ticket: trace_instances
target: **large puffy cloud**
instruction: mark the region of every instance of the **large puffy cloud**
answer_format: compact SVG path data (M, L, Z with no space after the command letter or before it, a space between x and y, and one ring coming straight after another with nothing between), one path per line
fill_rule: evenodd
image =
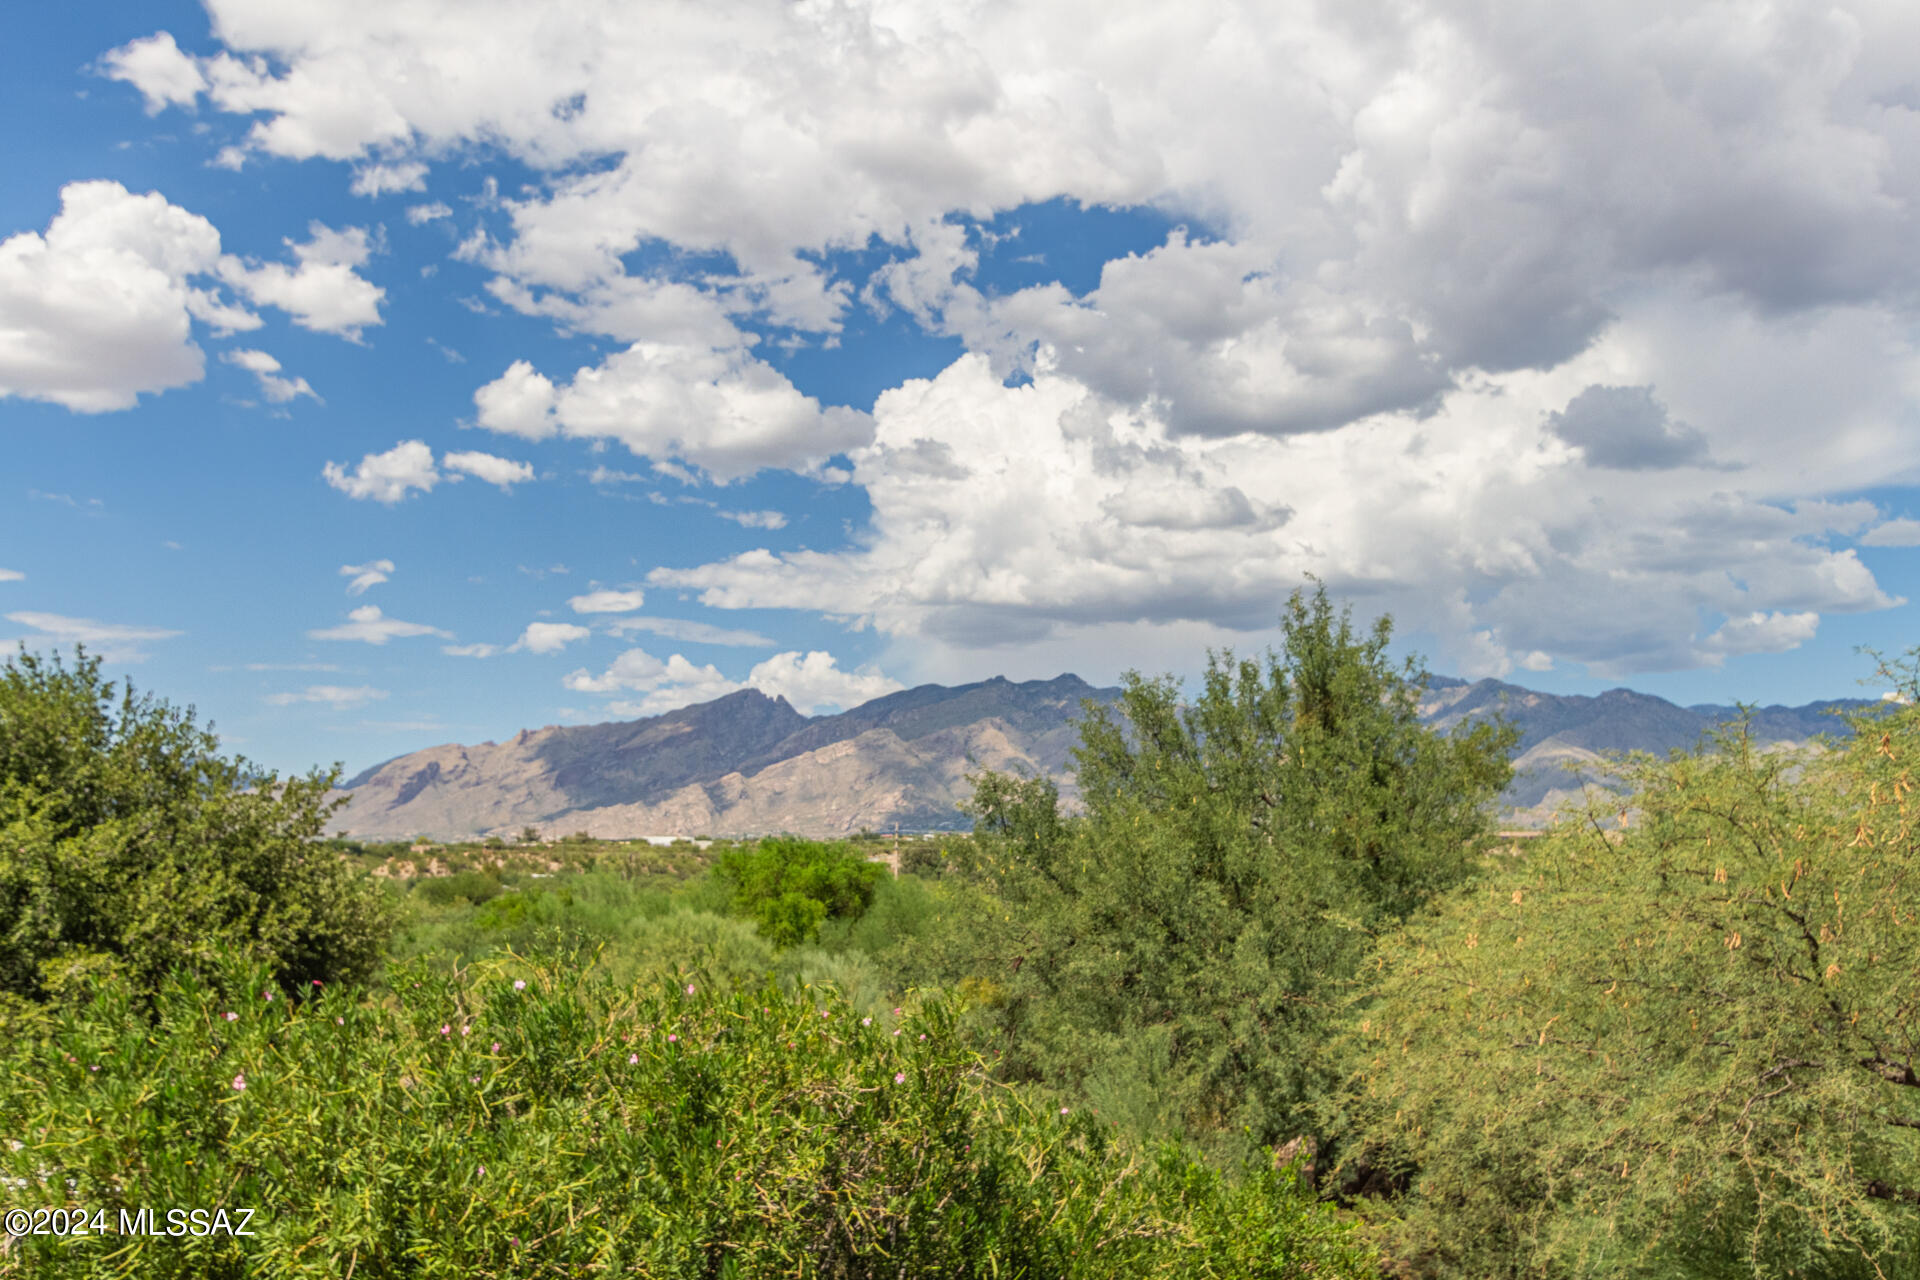
M1912 219L1920 171L1902 60L1920 22L1895 6L1722 6L1679 17L1654 2L1557 6L1522 21L1460 3L1406 7L1361 24L1309 6L1277 13L1226 0L1116 14L1112 6L755 5L682 13L665 33L648 12L582 4L559 35L538 15L443 2L357 8L353 19L256 0L214 0L216 30L233 54L193 60L161 34L108 55L107 72L138 87L150 108L205 98L255 119L249 152L364 161L393 174L475 144L499 146L550 175L544 188L503 201L512 229L473 248L531 307L603 309L631 284L624 256L657 245L731 255L737 276L699 267L704 293L794 327L832 330L848 293L804 255L880 240L918 255L918 285L895 272L887 289L931 320L946 310L969 255L951 244L941 220L1061 197L1092 203L1154 203L1201 218L1225 237L1210 255L1182 242L1103 281L1104 316L1047 293L970 305L946 321L977 339L1086 346L1080 375L1109 398L1166 395L1175 430L1308 430L1381 406L1420 407L1462 370L1549 367L1583 350L1618 313L1617 300L1647 278L1685 277L1772 315L1907 293L1920 263ZM741 47L780 51L743 62Z
M0 393L49 401L83 413L126 409L141 395L191 384L204 376L204 354L192 337L196 319L218 334L259 328L260 317L219 291L222 282L256 305L278 306L307 327L355 337L363 325L379 323L377 304L383 292L354 272L365 256L365 235L356 229L338 233L315 224L310 242L291 246L299 264L248 263L222 252L220 232L207 219L172 204L156 191L135 195L113 181L86 181L62 187L61 209L42 234L26 230L0 242ZM262 351L239 351L230 357L260 377L265 394L278 401L313 392L302 379L277 378L278 362Z
M798 391L785 376L741 348L719 349L643 343L611 356L596 366L578 369L569 383L559 386L521 360L475 394L479 426L536 440L559 432L572 437L615 440L643 457L683 459L725 482L772 466L807 470L871 437L869 416L844 407L827 407Z
M62 188L62 206L44 235L26 231L0 242L0 393L50 401L84 413L129 408L141 392L157 392L195 382L203 376L204 355L190 337L197 296L191 278L213 271L220 259L220 234L209 221L171 204L156 192L135 196L113 182L82 182Z
M1843 539L1893 545L1904 528L1817 498L1920 479L1914 301L1920 277L1920 130L1909 64L1920 16L1899 6L1568 4L1522 14L1456 3L1398 7L1358 22L1330 7L1267 11L1219 0L1181 6L738 5L683 14L664 32L649 13L586 4L559 28L506 6L481 20L450 0L335 14L249 0L214 0L224 55L198 60L155 38L107 62L156 109L191 101L257 117L245 152L403 167L497 145L543 179L491 205L460 251L493 273L494 300L624 347L573 375L519 361L475 396L479 425L522 436L603 439L730 477L849 453L874 513L851 547L668 568L654 581L699 591L710 605L826 609L895 636L901 660L1014 640L1047 654L1118 636L1138 650L1268 625L1279 597L1308 573L1448 639L1460 664L1491 672L1567 659L1613 673L1701 665L1805 640L1821 615L1891 603ZM856 296L966 343L967 360L881 397L871 420L817 404L754 354L753 325L834 336ZM1084 295L1055 284L997 293L977 280L988 240L965 221L1053 199L1158 208L1194 229L1111 263ZM838 271L833 250L880 250Z
M853 453L855 477L875 503L871 535L846 551L749 552L723 562L653 571L655 585L695 591L706 606L823 609L898 638L889 661L930 677L941 673L939 653L1014 645L1066 655L1113 631L1145 644L1144 661L1163 666L1200 633L1209 642L1273 626L1281 599L1309 576L1452 641L1443 659L1476 675L1542 668L1558 655L1607 674L1715 665L1735 654L1788 649L1812 636L1818 615L1893 605L1852 551L1829 546L1875 519L1872 503L1772 502L1730 487L1702 493L1700 470L1595 471L1554 431L1554 414L1583 389L1634 368L1630 353L1608 349L1558 375L1515 375L1450 394L1431 417L1383 416L1325 433L1280 440L1249 434L1219 441L1181 435L1043 366L1030 386L1005 387L979 355L880 397L874 445ZM1754 457L1739 476L1769 485L1782 464ZM1157 653L1141 627L1160 628L1170 653Z

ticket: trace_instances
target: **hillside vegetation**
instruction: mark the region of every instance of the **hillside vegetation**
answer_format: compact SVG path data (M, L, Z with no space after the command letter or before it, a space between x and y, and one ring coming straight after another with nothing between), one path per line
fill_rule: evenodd
M970 834L901 842L895 876L872 843L789 839L648 848L583 839L412 850L308 840L323 790L168 763L209 754L132 753L115 742L187 717L142 701L85 749L14 775L6 930L24 977L0 1017L0 1166L20 1207L255 1207L252 1238L12 1240L0 1274L67 1276L1305 1276L1416 1280L1559 1280L1920 1276L1920 897L1914 834L1920 709L1897 704L1852 713L1852 735L1806 758L1764 751L1738 725L1695 750L1620 760L1615 796L1519 847L1496 839L1489 819L1517 738L1499 719L1443 737L1421 723L1418 666L1387 662L1388 622L1361 633L1317 590L1285 606L1283 649L1259 662L1215 654L1197 694L1139 675L1084 713L1076 757L1085 809L1069 814L1045 778L977 774ZM152 893L128 926L72 871L89 839L219 887L184 906L226 923L204 938ZM281 899L252 889L234 830L254 830L299 886L374 946L285 949ZM19 661L0 725L14 759L47 706L109 705L96 671ZM60 829L50 818L96 761L150 761L154 783ZM186 793L213 816L279 804L283 825L178 824L167 842L127 840ZM65 921L105 921L73 945ZM1891 673L1920 696L1913 665Z

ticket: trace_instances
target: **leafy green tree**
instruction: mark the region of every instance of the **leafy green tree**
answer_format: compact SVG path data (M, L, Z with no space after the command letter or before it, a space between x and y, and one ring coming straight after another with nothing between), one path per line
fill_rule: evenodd
M817 940L821 926L828 918L851 921L858 918L872 902L876 884L889 873L883 865L861 858L850 845L782 837L764 840L751 847L725 850L715 867L715 874L729 892L732 911L755 921L762 936L779 946L788 947Z
M1075 756L1086 815L1062 819L1050 781L985 775L976 781L974 872L1006 902L1009 924L983 929L1013 951L987 959L985 976L1008 989L998 1015L1008 1074L1085 1088L1103 1108L1149 1130L1211 1132L1271 1143L1298 1131L1302 1107L1338 1079L1323 1046L1340 984L1352 977L1372 937L1469 874L1475 841L1490 834L1489 804L1508 780L1513 731L1493 724L1445 739L1418 723L1418 664L1396 669L1386 657L1392 623L1383 618L1362 638L1320 589L1291 596L1282 617L1284 648L1261 663L1213 654L1199 698L1184 706L1174 681L1127 675L1117 708L1088 703Z
M1915 833L1920 710L1910 706L1856 718L1853 740L1802 760L1757 748L1741 725L1721 732L1703 752L1624 762L1633 797L1565 824L1382 947L1369 994L1356 1012L1347 1181L1364 1171L1411 1180L1410 1194L1388 1214L1385 1237L1410 1274L1463 1277L1740 1276L1894 1277L1920 1275L1920 849Z
M269 966L289 988L365 975L378 962L390 925L390 909L376 887L352 875L337 855L317 842L329 812L330 775L282 779L220 755L216 737L195 725L193 715L101 679L98 659L78 650L72 667L22 651L0 668L0 993L37 1001L117 969L144 991L171 969L201 970L234 953Z

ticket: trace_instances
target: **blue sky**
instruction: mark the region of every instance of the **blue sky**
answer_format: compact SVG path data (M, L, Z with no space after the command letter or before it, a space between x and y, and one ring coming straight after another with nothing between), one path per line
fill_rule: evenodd
M1663 5L1553 5L1521 24L1445 3L1403 8L1359 24L1303 6L1047 6L303 4L227 1L35 9L0 50L9 180L0 190L0 638L43 650L85 641L118 673L215 721L226 743L269 766L360 765L432 743L653 713L751 685L821 712L924 681L1199 671L1208 647L1264 648L1286 593L1315 574L1364 619L1386 611L1435 670L1579 693L1625 684L1686 702L1795 702L1869 692L1860 645L1900 654L1913 644L1920 473L1920 68L1915 17L1898 6L1725 5L1673 21Z

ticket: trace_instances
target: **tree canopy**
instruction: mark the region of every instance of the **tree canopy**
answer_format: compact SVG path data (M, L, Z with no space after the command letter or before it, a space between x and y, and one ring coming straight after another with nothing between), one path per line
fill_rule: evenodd
M1175 681L1127 674L1117 707L1088 703L1075 756L1085 815L1062 818L1051 781L982 775L972 802L980 851L973 868L1011 908L1003 927L980 936L1008 953L989 959L1008 1074L1084 1087L1107 1110L1149 1130L1213 1132L1272 1143L1297 1130L1304 1104L1334 1083L1319 1042L1327 1034L1340 983L1352 977L1372 937L1473 869L1475 841L1491 833L1489 805L1510 776L1511 730L1491 723L1447 739L1418 723L1419 664L1389 662L1390 619L1360 637L1320 590L1292 595L1281 618L1284 646L1263 663L1211 654L1202 691L1186 705Z
M378 888L351 876L334 854L314 844L330 811L331 774L283 779L222 755L215 735L197 726L192 713L101 679L99 660L79 649L72 665L22 650L0 669L0 993L37 1001L116 970L147 991L171 970L204 971L236 954L269 966L288 988L366 975L380 958L391 921Z

